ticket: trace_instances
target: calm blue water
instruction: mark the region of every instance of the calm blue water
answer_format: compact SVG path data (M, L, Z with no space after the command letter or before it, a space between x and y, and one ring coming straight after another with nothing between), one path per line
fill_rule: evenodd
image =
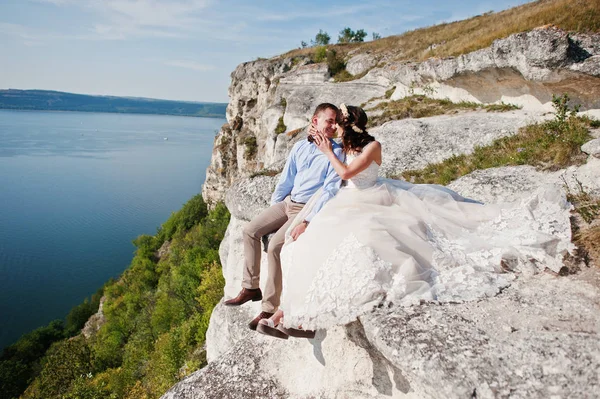
M0 110L0 348L12 343L23 333L66 315L71 308L93 293L110 277L117 276L129 265L135 248L130 241L141 234L154 234L157 227L194 195L200 192L210 158L215 133L226 120L220 119L145 115Z

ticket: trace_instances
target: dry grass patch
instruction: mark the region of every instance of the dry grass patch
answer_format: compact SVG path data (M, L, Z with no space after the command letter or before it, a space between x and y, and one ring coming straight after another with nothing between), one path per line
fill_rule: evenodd
M250 178L254 178L260 176L267 176L271 177L275 176L280 173L281 173L281 170L265 169L258 171L250 175Z
M433 183L445 185L454 180L475 170L496 167L514 165L531 165L548 170L557 170L570 165L584 164L587 156L580 151L580 146L591 139L588 128L590 122L587 118L570 117L563 122L559 122L555 120L531 125L521 128L516 135L499 139L487 146L476 147L472 154L454 156L440 163L431 164L420 170L410 170L402 173L401 177L409 181L419 183Z
M583 230L577 233L574 237L574 243L580 248L584 250L587 256L587 262L592 263L598 267L600 267L600 225L596 225L596 226Z
M518 109L521 107L509 104L480 104L472 102L464 102L455 103L447 99L433 99L423 95L414 95L397 100L383 102L372 108L372 110L383 110L382 114L370 118L369 122L369 126L377 126L389 121L410 118L419 118L445 114L450 114L465 110L472 110L485 109L489 112L500 112Z
M584 188L581 182L577 181L577 192L573 192L566 186L568 191L567 198L573 206L573 216L571 219L573 238L573 242L578 246L577 254L579 259L583 259L586 264L593 263L600 268L600 197L590 195Z
M491 12L461 21L442 24L410 31L401 35L386 37L372 42L327 46L345 54L351 50L360 47L363 52L370 51L375 54L395 54L396 60L422 60L432 57L443 57L460 55L490 46L494 40L507 37L512 34L531 30L536 27L551 24L564 30L589 33L600 32L600 0L539 0L496 13ZM283 55L287 57L300 56L310 56L315 52L316 48L306 48L291 51Z

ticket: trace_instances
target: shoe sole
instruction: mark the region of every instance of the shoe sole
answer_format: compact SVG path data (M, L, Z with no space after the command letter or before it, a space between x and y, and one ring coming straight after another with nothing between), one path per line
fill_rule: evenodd
M287 340L289 338L287 334L276 328L273 328L264 324L259 324L256 329L256 331L262 334L282 339L286 339Z
M250 301L254 302L263 300L262 295L261 297L252 299L239 303L227 303L227 301L225 302L224 303L225 306L233 307L240 306Z
M299 338L303 338L312 339L316 336L316 332L312 330L305 330L289 328L286 328L280 325L276 328L285 334L292 337Z

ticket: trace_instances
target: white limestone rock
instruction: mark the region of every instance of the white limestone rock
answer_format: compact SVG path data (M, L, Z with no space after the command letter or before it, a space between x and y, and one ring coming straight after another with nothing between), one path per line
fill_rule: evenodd
M600 277L598 270L590 269L576 277L557 277L545 274L519 279L497 296L484 301L442 305L430 303L407 309L383 309L362 318L367 338L375 350L390 361L397 369L402 370L412 389L422 392L433 398L543 398L558 397L595 398L600 389L598 370L600 363L600 307L598 282Z
M600 139L595 139L586 143L581 147L581 151L585 153L593 156L597 158L600 158Z
M241 180L231 186L228 190L225 197L225 203L232 216L240 219L249 221L261 211L270 205L270 197L279 179L279 175L275 176L258 176L244 180Z
M473 112L455 115L446 115L417 119L407 119L389 122L379 127L371 129L370 133L382 144L383 152L383 162L379 173L385 176L395 175L405 170L414 169L420 169L431 163L440 162L452 156L471 153L475 147L489 144L495 139L516 134L519 128L533 121L533 115L522 110L502 113Z
M373 55L366 53L356 55L349 59L346 64L346 69L350 74L355 76L364 73L375 66L377 63L377 59Z
M516 34L495 41L490 47L456 57L440 59L432 58L422 62L390 62L398 54L391 54L381 66L374 65L362 79L339 83L331 82L326 63L314 64L306 57L294 60L279 57L240 64L232 74L232 82L229 89L230 101L227 112L228 127L219 133L203 189L203 196L211 204L223 199L226 189L235 181L271 165L280 165L285 155L280 151L282 135L275 135L273 130L282 114L288 131L306 127L316 105L325 102L359 105L382 96L392 87L397 87L391 99L398 99L412 93L425 94L436 98L487 103L503 102L520 105L525 109L543 112L552 111L552 94L568 92L573 102L583 104L583 109L600 108L600 41L600 35L570 34L555 27ZM348 65L352 73L365 68L376 59L370 55L359 50L354 51ZM258 151L254 158L246 160L243 140L250 135L257 139ZM229 144L220 146L221 138L226 138ZM282 107L282 98L287 106Z
M555 274L517 272L510 283L496 295L483 300L458 303L424 303L412 306L377 309L355 322L318 333L315 340L278 340L260 335L248 329L247 324L260 310L260 303L248 303L241 307L226 307L221 303L213 310L206 343L209 365L173 387L163 398L245 397L328 398L346 397L367 398L461 398L475 395L479 398L511 397L520 398L546 398L553 395L592 398L599 385L597 370L600 365L600 273L594 269L586 269L583 274L559 277ZM474 172L452 183L450 187L467 196L489 202L519 202L549 184L562 191L565 171L541 172L530 166L519 166L488 169ZM221 247L220 255L226 280L225 299L236 295L240 288L243 265L243 248L241 233L245 222L233 215ZM570 229L567 212L562 223L553 223L557 235L570 240ZM267 191L237 190L240 197L261 195L266 207ZM549 218L560 216L548 208L532 212L550 212ZM571 168L571 173L579 173L584 166ZM266 273L266 263L263 258L261 273ZM252 180L239 183L253 185ZM246 203L247 199L239 198L239 203Z

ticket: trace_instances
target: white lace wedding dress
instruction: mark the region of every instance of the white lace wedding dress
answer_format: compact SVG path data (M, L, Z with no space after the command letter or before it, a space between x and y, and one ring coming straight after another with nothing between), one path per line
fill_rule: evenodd
M284 312L284 326L313 329L348 323L379 305L399 305L417 303L422 300L455 301L469 300L495 294L513 278L513 273L502 273L501 260L508 268L531 262L556 266L570 245L570 237L554 236L552 223L536 214L541 202L548 201L544 206L566 207L568 203L555 200L560 192L539 192L531 204L506 207L482 204L465 198L445 187L436 185L417 185L402 181L378 178L379 165L373 162L369 167L348 181L338 194L323 207L297 241L287 240L282 252L283 290L280 307ZM314 197L296 219L297 224L311 208ZM346 160L350 162L355 158L350 154Z

